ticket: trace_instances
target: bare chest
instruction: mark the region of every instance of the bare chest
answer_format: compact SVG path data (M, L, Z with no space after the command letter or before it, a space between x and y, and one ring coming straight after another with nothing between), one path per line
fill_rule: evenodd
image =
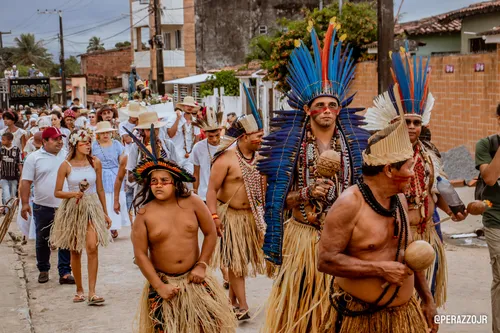
M159 212L156 214L150 214L147 218L146 226L147 226L149 242L153 244L158 243L162 243L168 240L176 240L196 238L198 235L198 230L199 226L197 218L193 211L187 211L183 209L173 209L169 211Z

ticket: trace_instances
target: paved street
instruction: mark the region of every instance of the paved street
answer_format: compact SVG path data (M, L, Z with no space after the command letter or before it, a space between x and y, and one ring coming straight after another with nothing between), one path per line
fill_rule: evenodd
M25 269L32 323L32 333L86 333L133 332L133 326L140 294L144 280L137 266L132 263L132 247L129 237L129 227L122 230L119 238L106 249L100 249L100 266L97 293L106 298L106 305L99 308L89 307L85 304L73 304L71 300L75 290L73 286L59 286L56 268L56 256L52 256L51 280L45 286L37 283L38 272L35 265L34 242L30 241L24 248L28 255L20 258L25 261ZM490 314L489 289L491 279L488 252L485 247L466 247L447 244L447 253L449 265L449 291L447 308L439 313L458 314ZM25 289L20 282L24 280L16 268L23 267L5 241L0 247L0 333L30 333L29 323L26 319L27 310L22 301L22 293ZM262 309L270 290L271 281L263 276L249 280L248 287L249 302L252 308L252 314L257 314L256 318L239 326L238 333L258 332L264 316ZM454 333L479 333L488 332L489 325L442 325L439 332ZM444 224L444 232L455 233L457 229L465 226L456 224ZM471 223L470 228L477 224L476 220L469 219L467 223ZM85 258L82 264L86 268ZM11 229L15 230L14 223ZM86 282L86 272L84 278Z

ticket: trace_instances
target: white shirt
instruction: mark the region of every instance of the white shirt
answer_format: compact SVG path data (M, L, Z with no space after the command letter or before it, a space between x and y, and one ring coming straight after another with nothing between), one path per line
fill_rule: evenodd
M194 132L194 136L200 135L200 129L196 127L191 124L187 124L187 122L184 116L180 118L175 136L171 138L176 150L180 165L188 170L188 171L193 172L193 166L189 159L185 158L186 151L190 153L193 143L193 130ZM174 124L178 116L174 114L173 117L169 117L166 119L167 125L164 127L169 130ZM184 148L184 139L183 126L185 127L186 137L186 150ZM167 138L169 133L166 133Z
M200 166L199 180L198 195L202 200L206 201L206 195L208 187L209 177L210 179L211 160L216 152L217 152L218 146L213 146L208 143L207 139L205 139L195 144L192 153L190 157L192 163L196 166Z
M23 149L22 144L22 138L24 135L27 139L27 132L23 129L18 128L16 131L17 132L12 133L14 138L13 139L12 145L15 146L16 146L21 150ZM0 136L7 132L8 132L8 128L6 127L0 130Z
M40 148L40 149L30 154L26 159L24 163L21 179L24 180L32 181L34 185L34 198L33 202L41 206L56 208L60 205L61 199L56 198L54 194L58 170L65 158L67 153L63 148L56 156L45 151L44 148Z
M119 125L119 134L121 137L128 134L125 130L124 128L128 129L129 131L133 133L133 131L136 126L135 124L131 123L127 120L128 121L121 122Z
M82 115L75 120L75 127L80 128L85 128L87 127L88 119Z
M126 169L132 172L139 162L141 157L139 153L139 148L135 142L130 144L128 148L128 156L127 165ZM177 154L176 156L176 151L171 141L172 140L160 140L163 148L166 153L167 159L179 163Z

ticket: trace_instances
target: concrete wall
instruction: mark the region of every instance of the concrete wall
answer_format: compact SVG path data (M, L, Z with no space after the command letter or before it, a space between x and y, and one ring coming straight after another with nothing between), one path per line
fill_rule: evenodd
M469 50L469 39L476 38L479 37L471 34L466 34L463 32L469 32L478 33L486 31L498 26L500 26L500 12L495 13L485 14L469 17L464 18L462 22L461 53L466 54L470 53Z
M269 32L276 28L276 19L284 17L294 18L303 6L318 7L318 0L289 1L285 0L245 0L237 1L217 0L209 1L197 0L196 13L196 33L197 69L199 73L207 70L244 63L245 57L248 52L248 47L250 39L259 34L259 26L267 26ZM326 5L331 1L325 1Z
M481 54L465 55L435 56L431 57L431 75L430 90L436 100L433 111L430 125L433 141L442 152L464 144L472 154L475 150L475 144L479 139L498 132L498 127L495 115L496 106L500 101L500 47L497 52ZM373 105L373 100L377 95L377 62L362 62L357 65L356 73L351 92L357 92L353 102L352 106L368 108ZM474 72L475 63L485 63L485 72ZM454 65L454 73L445 73L445 65Z
M455 52L459 53L461 50L461 33L454 33L452 34L434 35L430 36L424 35L419 36L419 35L412 36L409 38L426 43L426 45L419 47L416 53L417 55L428 56L434 53Z

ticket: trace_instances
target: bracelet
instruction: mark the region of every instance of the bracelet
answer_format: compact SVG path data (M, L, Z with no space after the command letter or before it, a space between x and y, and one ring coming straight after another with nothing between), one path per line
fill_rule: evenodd
M310 191L308 187L303 187L299 192L299 199L304 202L310 200Z
M219 219L219 217L217 213L214 213L211 215L213 219Z
M206 269L209 267L207 263L203 261L199 261L194 265L197 266L201 264L204 265Z

